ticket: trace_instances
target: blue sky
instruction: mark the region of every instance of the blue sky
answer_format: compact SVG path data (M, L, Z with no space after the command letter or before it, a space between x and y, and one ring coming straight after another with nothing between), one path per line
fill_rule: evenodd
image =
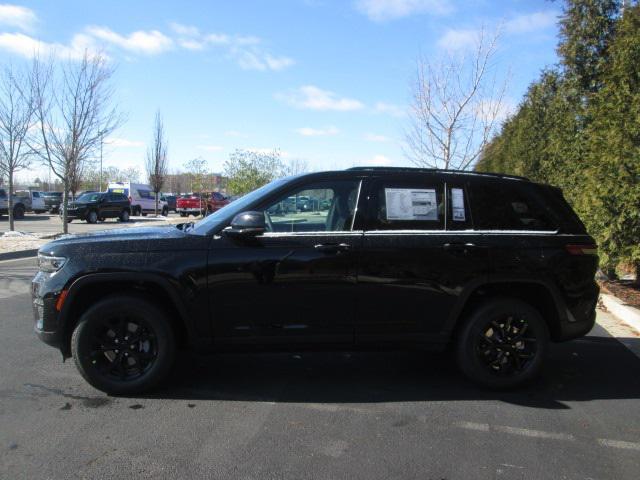
M284 158L305 159L313 170L370 164L408 165L402 149L410 87L419 54L431 59L452 48L464 49L483 24L489 31L501 23L502 33L495 66L501 76L511 72L506 100L507 107L516 105L530 82L536 79L541 69L555 62L556 20L562 2L529 0L358 0L184 1L176 2L111 0L107 2L51 0L0 4L0 62L18 64L32 55L34 50L55 51L58 57L76 56L86 48L103 50L117 67L114 83L117 101L129 119L112 137L105 151L105 165L142 167L155 111L159 109L165 119L171 169L180 169L184 162L199 155L208 160L211 170L218 172L234 148L280 149Z

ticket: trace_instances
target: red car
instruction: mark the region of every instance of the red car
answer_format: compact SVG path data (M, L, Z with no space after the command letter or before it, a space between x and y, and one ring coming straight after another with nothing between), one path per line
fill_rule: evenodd
M184 196L177 199L176 204L176 210L182 217L186 217L190 215L198 216L199 215L207 215L216 211L223 207L229 203L229 199L219 192L212 192L210 195L194 194Z

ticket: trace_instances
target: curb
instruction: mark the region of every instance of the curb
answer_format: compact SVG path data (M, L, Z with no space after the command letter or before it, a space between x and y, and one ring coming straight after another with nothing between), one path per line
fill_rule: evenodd
M619 299L611 294L601 293L602 304L615 316L630 326L640 334L640 310L636 308L627 305Z
M34 257L37 255L38 249L28 249L30 250L25 250L3 253L0 254L0 261L16 259Z

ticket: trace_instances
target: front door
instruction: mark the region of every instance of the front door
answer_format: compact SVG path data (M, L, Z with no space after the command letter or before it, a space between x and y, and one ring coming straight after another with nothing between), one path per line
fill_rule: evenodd
M307 344L348 344L353 342L357 259L361 247L362 232L353 229L360 184L360 180L350 179L319 182L298 186L257 209L264 212L268 232L250 241L238 241L222 237L214 239L209 262L209 286L216 341L236 343L282 343L292 345ZM216 258L215 251L220 252L220 259Z
M440 176L423 174L410 176L396 175L372 180L365 188L368 199L366 224L358 276L358 301L356 339L357 343L438 343L444 338L453 312L467 288L481 276L486 275L487 251L479 237L463 230L471 225L464 185L448 185Z

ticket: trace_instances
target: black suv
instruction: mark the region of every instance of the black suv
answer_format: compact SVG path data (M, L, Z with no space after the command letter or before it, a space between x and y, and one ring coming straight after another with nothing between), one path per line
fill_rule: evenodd
M67 221L70 222L74 219L84 220L88 223L95 223L98 221L103 221L107 218L117 218L123 222L128 222L131 211L129 199L122 193L106 192L88 192L81 195L69 204L67 212ZM60 212L61 218L64 213Z
M380 349L453 347L462 371L478 383L495 388L513 387L533 378L540 370L550 341L563 341L587 334L593 326L599 289L593 279L598 262L595 243L557 188L510 176L414 169L357 168L344 171L315 173L279 179L243 197L198 222L166 227L113 230L86 236L70 236L44 245L39 252L39 268L32 289L37 334L43 341L60 349L64 357L73 357L82 376L97 389L116 394L136 393L154 387L168 374L179 346L203 350L256 349ZM290 209L285 206L302 198L311 206L307 209Z

